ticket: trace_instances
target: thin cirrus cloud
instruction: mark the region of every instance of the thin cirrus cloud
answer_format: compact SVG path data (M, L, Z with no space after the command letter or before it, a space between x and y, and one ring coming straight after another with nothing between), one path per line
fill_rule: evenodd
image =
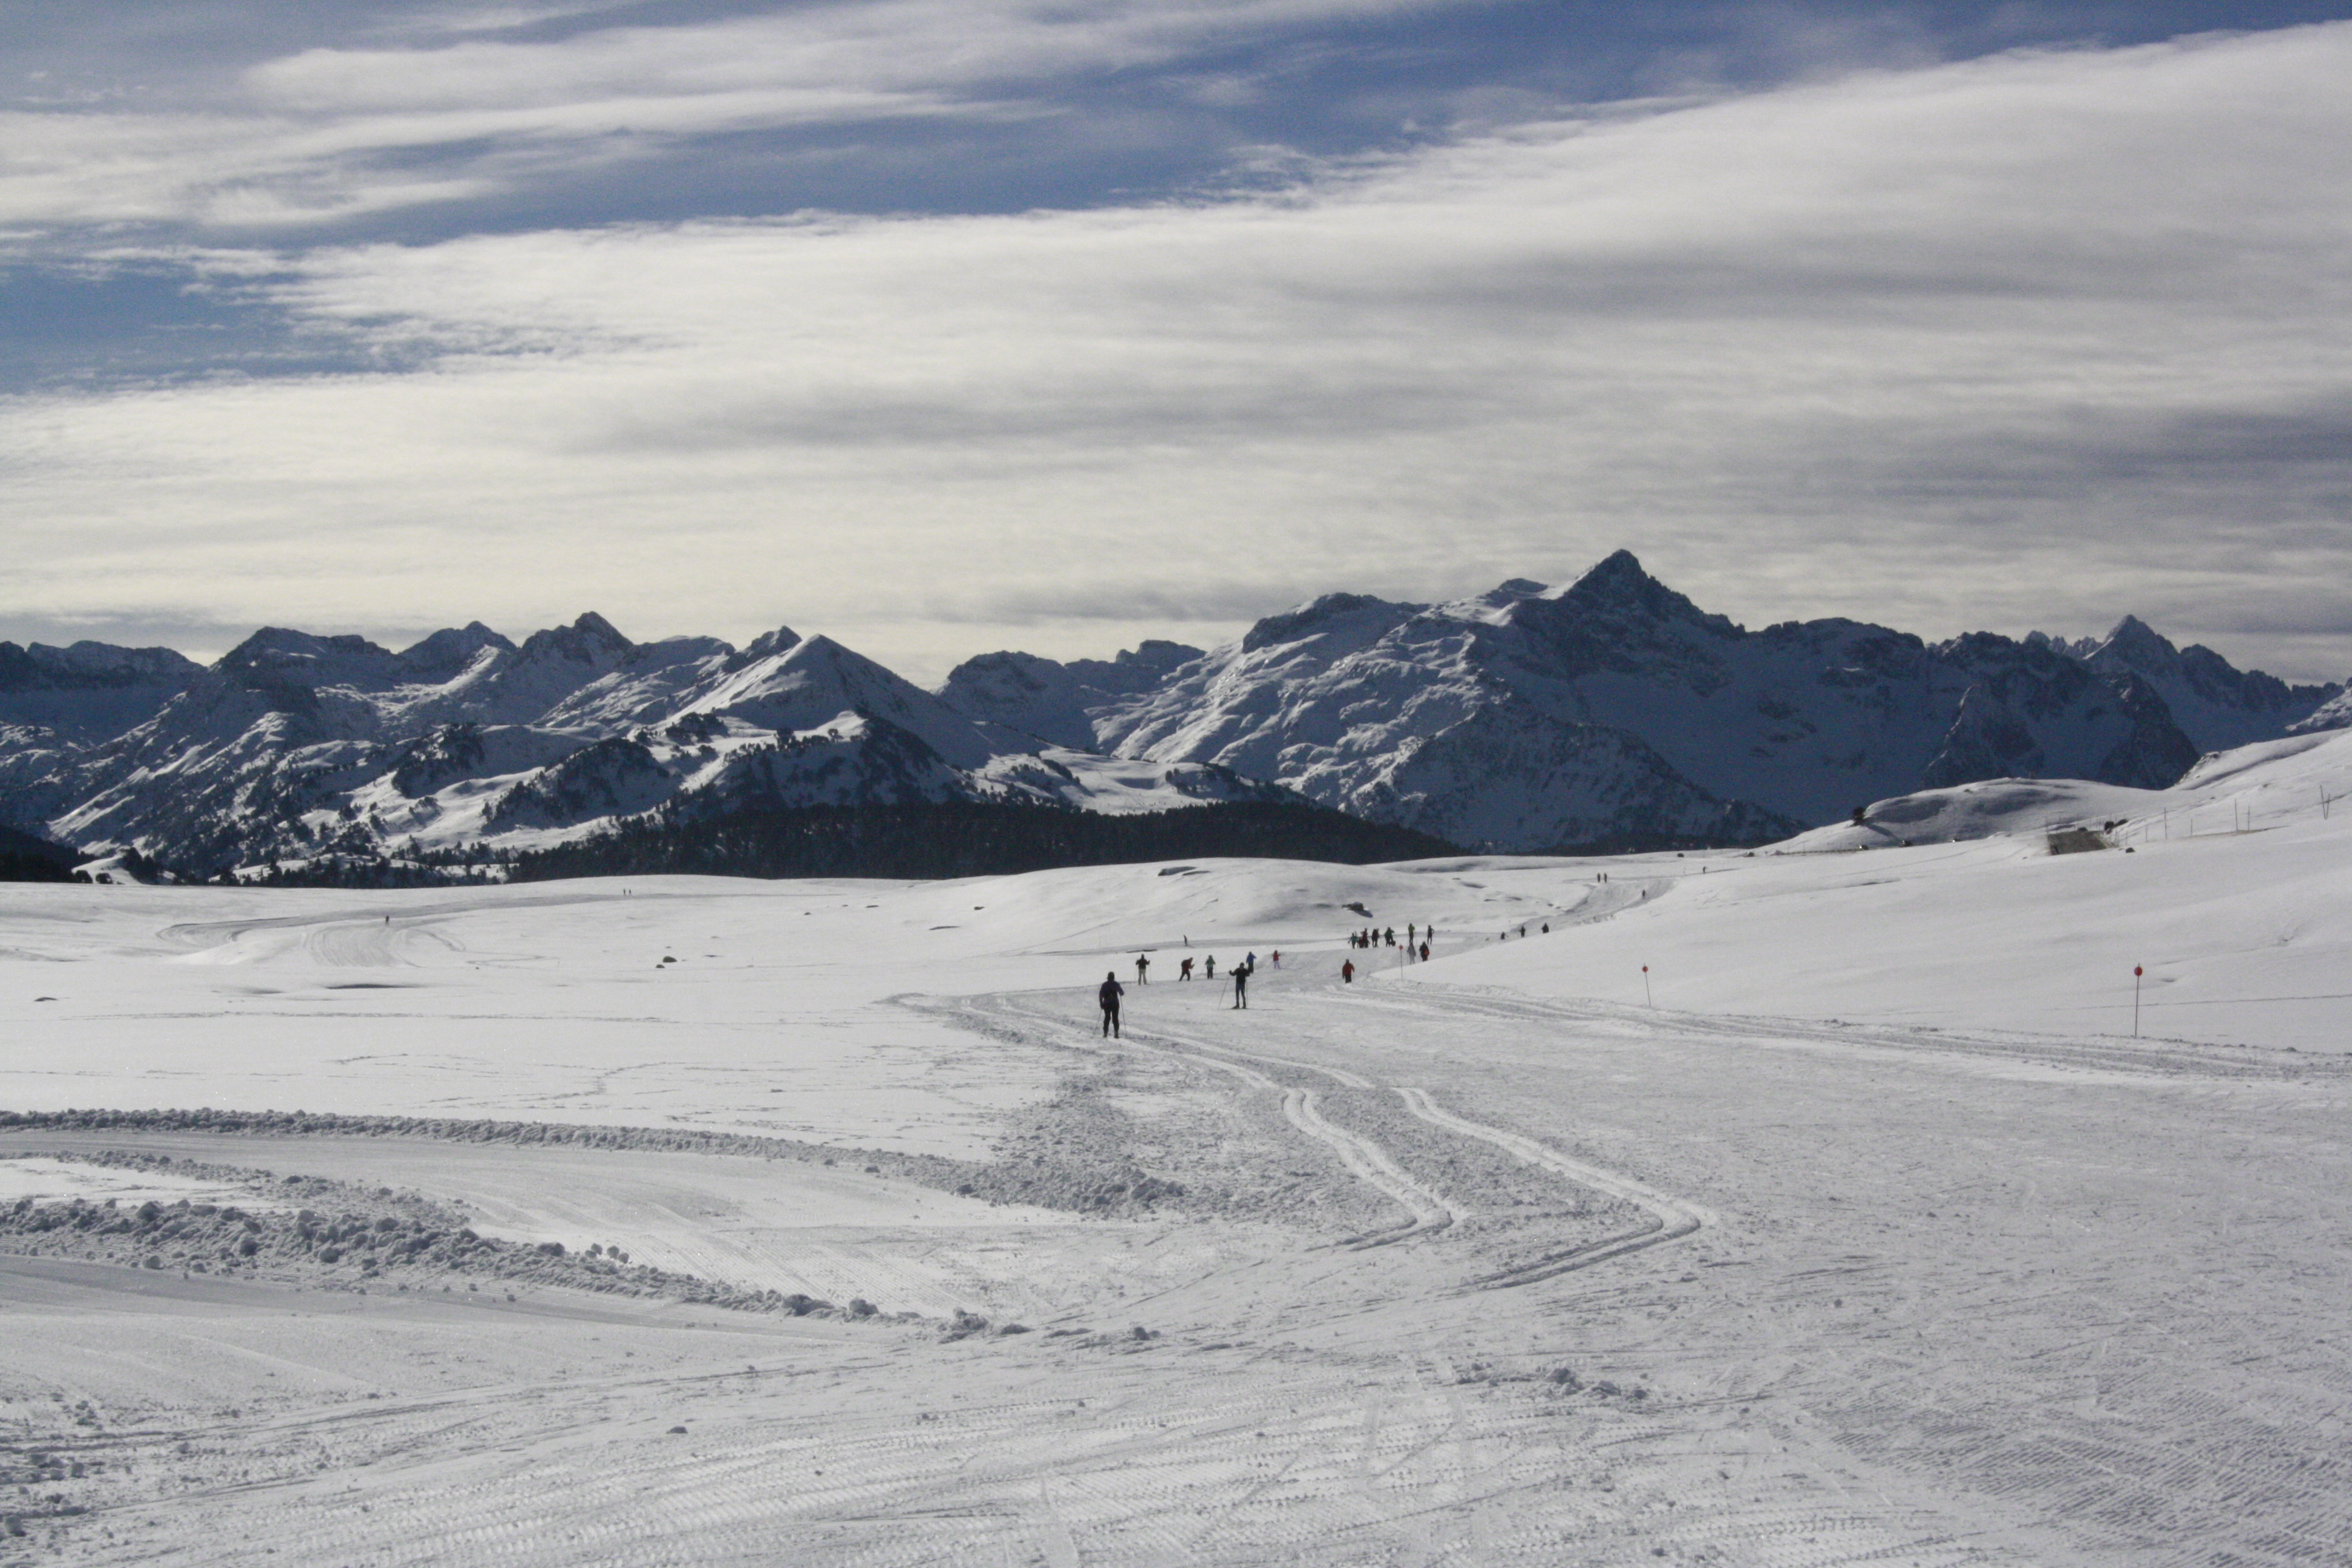
M0 111L0 224L37 226L180 222L228 230L310 226L383 212L515 195L552 178L655 157L706 138L903 120L1032 118L1058 112L1043 92L1057 82L1157 68L1199 53L1313 26L1447 8L1408 0L1141 0L1078 5L1028 0L873 0L658 25L593 25L551 37L481 37L478 33L567 18L564 13L443 18L436 46L320 45L184 84L175 92L104 93Z
M1919 630L2099 630L2126 610L2289 674L2342 676L2351 562L2352 308L2341 259L2352 239L2352 26L2116 47L2007 52L1960 63L1847 72L1773 89L1534 119L1399 150L1292 161L1278 189L1015 213L634 223L279 250L154 245L115 264L173 268L342 356L337 372L19 395L0 424L5 508L50 521L1 581L13 626L151 611L159 624L289 622L403 635L478 616L519 630L596 606L635 633L822 628L919 676L1003 640L1070 655L1146 634L1209 638L1307 593L1343 588L1423 599L1521 574L1559 580L1622 543L1704 604L1751 622L1843 612ZM407 114L537 113L539 100L486 82ZM548 105L606 90L581 56ZM646 70L672 87L703 68L673 53Z

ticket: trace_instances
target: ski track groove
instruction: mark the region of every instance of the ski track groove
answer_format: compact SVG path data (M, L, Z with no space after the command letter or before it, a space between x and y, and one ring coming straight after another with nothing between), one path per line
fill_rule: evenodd
M1357 1246L1381 1246L1440 1232L1464 1218L1466 1211L1411 1176L1370 1138L1333 1123L1319 1114L1314 1091L1280 1084L1246 1062L1316 1073L1350 1089L1373 1089L1382 1086L1357 1072L1309 1061L1242 1050L1159 1026L1148 1032L1129 1030L1124 1037L1234 1076L1281 1100L1286 1116L1299 1131L1331 1148L1351 1173L1405 1209L1412 1219L1402 1227L1358 1238ZM1604 1237L1533 1264L1495 1273L1475 1282L1483 1288L1502 1289L1528 1284L1690 1237L1720 1220L1711 1211L1625 1176L1565 1155L1535 1140L1444 1110L1417 1085L1387 1085L1414 1117L1443 1131L1487 1143L1532 1166L1645 1210L1652 1221L1637 1230ZM966 1005L1050 1026L1064 1023L1057 1014L1040 1013L1027 993L968 998Z
M1977 1057L2142 1076L2195 1076L2230 1079L2352 1078L2352 1057L2295 1056L2282 1063L2267 1052L2155 1038L2105 1041L2065 1037L2002 1037L1891 1025L1752 1015L1692 1013L1587 999L1546 999L1428 980L1410 986L1386 986L1349 999L1352 1005L1414 1012L1425 1016L1454 1018L1467 1013L1523 1023L1624 1026L1700 1038L1865 1046L1909 1054ZM1435 990L1437 997L1411 994Z

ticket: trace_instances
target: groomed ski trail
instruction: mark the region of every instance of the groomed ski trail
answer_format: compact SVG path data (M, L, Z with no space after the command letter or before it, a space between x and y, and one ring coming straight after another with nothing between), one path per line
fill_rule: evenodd
M1286 1120L1303 1133L1331 1149L1351 1173L1389 1198L1412 1217L1405 1225L1356 1238L1355 1247L1383 1246L1443 1231L1467 1215L1465 1207L1412 1176L1371 1138L1323 1117L1314 1090L1283 1084L1250 1064L1316 1074L1350 1089L1389 1089L1415 1118L1450 1133L1483 1142L1526 1163L1645 1211L1649 1221L1634 1230L1618 1232L1522 1267L1478 1278L1473 1284L1487 1289L1528 1284L1689 1237L1720 1221L1712 1211L1614 1172L1559 1152L1540 1142L1448 1111L1418 1085L1381 1084L1350 1070L1291 1058L1243 1050L1157 1026L1150 1030L1127 1029L1124 1041L1228 1074L1279 1100ZM950 1012L969 1026L1002 1028L1007 1016L1057 1030L1070 1023L1059 1011L1045 1012L1038 994L1007 993L965 998Z

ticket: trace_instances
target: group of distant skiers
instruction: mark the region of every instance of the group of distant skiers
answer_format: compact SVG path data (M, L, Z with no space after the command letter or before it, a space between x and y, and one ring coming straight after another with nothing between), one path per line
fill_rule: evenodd
M1394 928L1368 928L1349 933L1348 940L1350 947L1360 949L1370 949L1384 946L1394 948L1400 946ZM1426 962L1431 956L1431 943L1434 937L1434 927L1421 928L1409 921L1403 947L1406 957ZM1352 980L1353 963L1349 961L1343 964L1342 980Z
M1108 972L1097 993L1102 1015L1102 1034L1107 1037L1120 1037L1122 999L1126 991L1115 971ZM1258 963L1254 950L1227 971L1234 989L1234 1009L1246 1009L1248 983ZM1368 927L1347 934L1350 948L1364 950L1383 946L1395 948L1400 945L1395 929ZM1434 929L1409 922L1402 947L1408 957L1424 962L1431 958ZM1134 961L1136 984L1147 984L1151 960L1148 953L1139 953ZM1178 980L1187 983L1195 977L1195 958L1188 954L1179 960ZM1218 970L1215 956L1207 954L1200 961L1205 979L1214 981ZM1351 984L1358 969L1352 959L1344 960L1339 972L1343 983ZM1279 970L1282 955L1277 949L1269 954L1272 966Z
M1119 1038L1121 1002L1125 991L1114 972L1109 972L1097 991L1103 1017L1103 1035ZM1247 984L1257 965L1257 955L1253 951L1227 971L1234 988L1234 1008L1247 1008ZM1135 962L1137 984L1147 984L1150 960L1148 954L1139 954ZM1179 981L1193 979L1194 959L1188 955L1180 961ZM1214 980L1217 963L1213 955L1206 955L1203 964L1206 979ZM1279 969L1281 954L1277 950L1270 954L1274 966Z

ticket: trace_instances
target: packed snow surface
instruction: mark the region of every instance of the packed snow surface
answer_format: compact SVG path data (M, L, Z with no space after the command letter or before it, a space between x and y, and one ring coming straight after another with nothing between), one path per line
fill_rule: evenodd
M1213 860L927 884L656 879L389 894L122 887L0 888L0 1109L320 1112L347 1121L51 1118L0 1125L0 1562L707 1563L2304 1564L2352 1559L2351 1364L2343 1354L2352 1237L2352 737L2335 733L2210 757L2174 791L1991 784L1879 803L1864 821L1750 854L1321 865ZM594 1254L604 1275L442 1273L369 1241L262 1267L212 1246L228 1206L280 1237L293 1202L343 1239L431 1204L486 1238ZM799 1315L576 1287L646 1267L831 1304ZM1436 926L1431 962L1344 937ZM1107 971L1125 982L1123 1039L1103 1037L1094 994ZM2117 847L2053 856L2047 829L2088 824ZM1227 977L1254 951L1245 1011Z

